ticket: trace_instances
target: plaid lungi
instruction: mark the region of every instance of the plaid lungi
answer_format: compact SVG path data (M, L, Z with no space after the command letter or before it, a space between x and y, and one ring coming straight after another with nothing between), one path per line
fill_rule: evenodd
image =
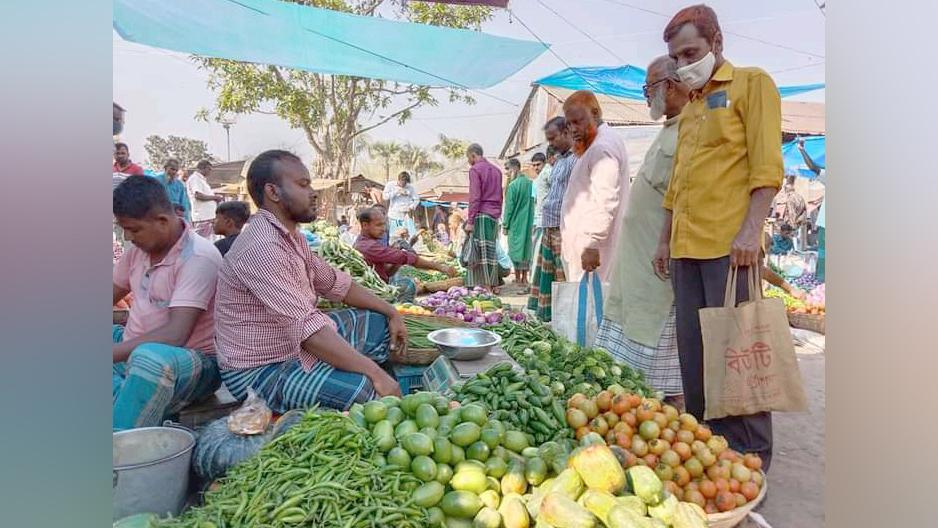
M667 396L681 395L683 391L680 363L677 348L676 317L675 307L672 307L656 347L649 347L630 340L623 335L623 327L616 322L609 319L603 319L593 346L605 349L615 358L644 373L645 379L651 387Z
M530 295L527 308L534 312L543 321L548 323L551 319L551 306L552 302L551 289L552 282L565 282L566 278L561 260L561 236L559 227L547 227L542 229L538 256L532 277Z
M210 396L219 388L221 381L215 357L198 351L159 343L143 343L136 347L125 362L112 364L112 429L117 431L140 427L159 426L165 419L170 418L189 405ZM113 343L122 342L124 328L115 324L112 328Z
M496 250L496 239L498 235L498 228L497 223L493 217L483 214L478 214L475 219L472 232L468 243L472 245L470 249L466 278L467 287L483 286L494 287L499 285L499 267Z
M309 373L304 371L299 360L295 358L287 361L246 369L222 371L221 376L227 388L236 399L244 401L248 388L253 388L257 394L265 399L269 408L279 414L295 409L303 409L318 404L332 409L346 410L353 404L374 399L375 391L369 378L363 374L339 370L324 361L318 361ZM390 341L387 320L384 315L366 310L346 309L326 313L336 324L338 334L350 344L352 348L380 364L388 361Z

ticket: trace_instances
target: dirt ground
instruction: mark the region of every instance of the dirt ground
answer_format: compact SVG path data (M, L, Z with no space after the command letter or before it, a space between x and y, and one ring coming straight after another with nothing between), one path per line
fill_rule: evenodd
M824 471L825 371L824 336L801 330L792 330L806 393L809 401L809 413L778 413L773 417L774 449L772 468L768 476L769 488L765 500L754 510L757 515L747 518L736 528L819 528L824 526ZM527 297L513 284L509 284L501 295L503 301L514 307L523 307Z

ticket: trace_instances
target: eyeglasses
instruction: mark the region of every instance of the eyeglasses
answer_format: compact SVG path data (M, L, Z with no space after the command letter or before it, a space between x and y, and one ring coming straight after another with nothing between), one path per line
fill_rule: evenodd
M643 90L643 94L646 98L650 97L650 89L659 84L673 79L666 77L654 82L649 84L644 84L642 88Z

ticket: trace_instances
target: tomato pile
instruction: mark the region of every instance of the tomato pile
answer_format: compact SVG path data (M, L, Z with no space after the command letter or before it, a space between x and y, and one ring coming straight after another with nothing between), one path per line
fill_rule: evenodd
M690 414L681 413L673 406L664 404L658 399L642 397L621 391L605 390L592 399L582 394L574 394L567 402L566 419L578 440L594 432L603 437L625 468L641 465L651 467L664 483L667 490L679 500L697 504L708 513L726 512L756 500L764 483L761 458L754 454L742 454L730 449L725 438L714 433Z

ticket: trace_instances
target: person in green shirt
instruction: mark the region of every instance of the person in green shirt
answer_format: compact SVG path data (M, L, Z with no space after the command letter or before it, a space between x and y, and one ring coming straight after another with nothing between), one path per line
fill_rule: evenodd
M661 204L669 183L678 136L678 116L688 100L690 88L678 80L676 61L665 55L653 60L646 71L645 95L652 119L666 118L661 129L648 150L631 188L624 224L620 234L619 253L613 263L614 269L604 308L604 317L596 338L596 346L607 349L614 357L643 372L650 385L670 399L680 400L683 391L675 324L674 294L669 278L655 273L652 263L666 212Z
M508 255L512 262L515 273L515 284L522 286L527 285L527 277L533 250L532 230L534 217L533 183L527 176L522 173L520 163L516 158L508 159L506 168L510 181L506 193L503 216L504 232L508 239Z

